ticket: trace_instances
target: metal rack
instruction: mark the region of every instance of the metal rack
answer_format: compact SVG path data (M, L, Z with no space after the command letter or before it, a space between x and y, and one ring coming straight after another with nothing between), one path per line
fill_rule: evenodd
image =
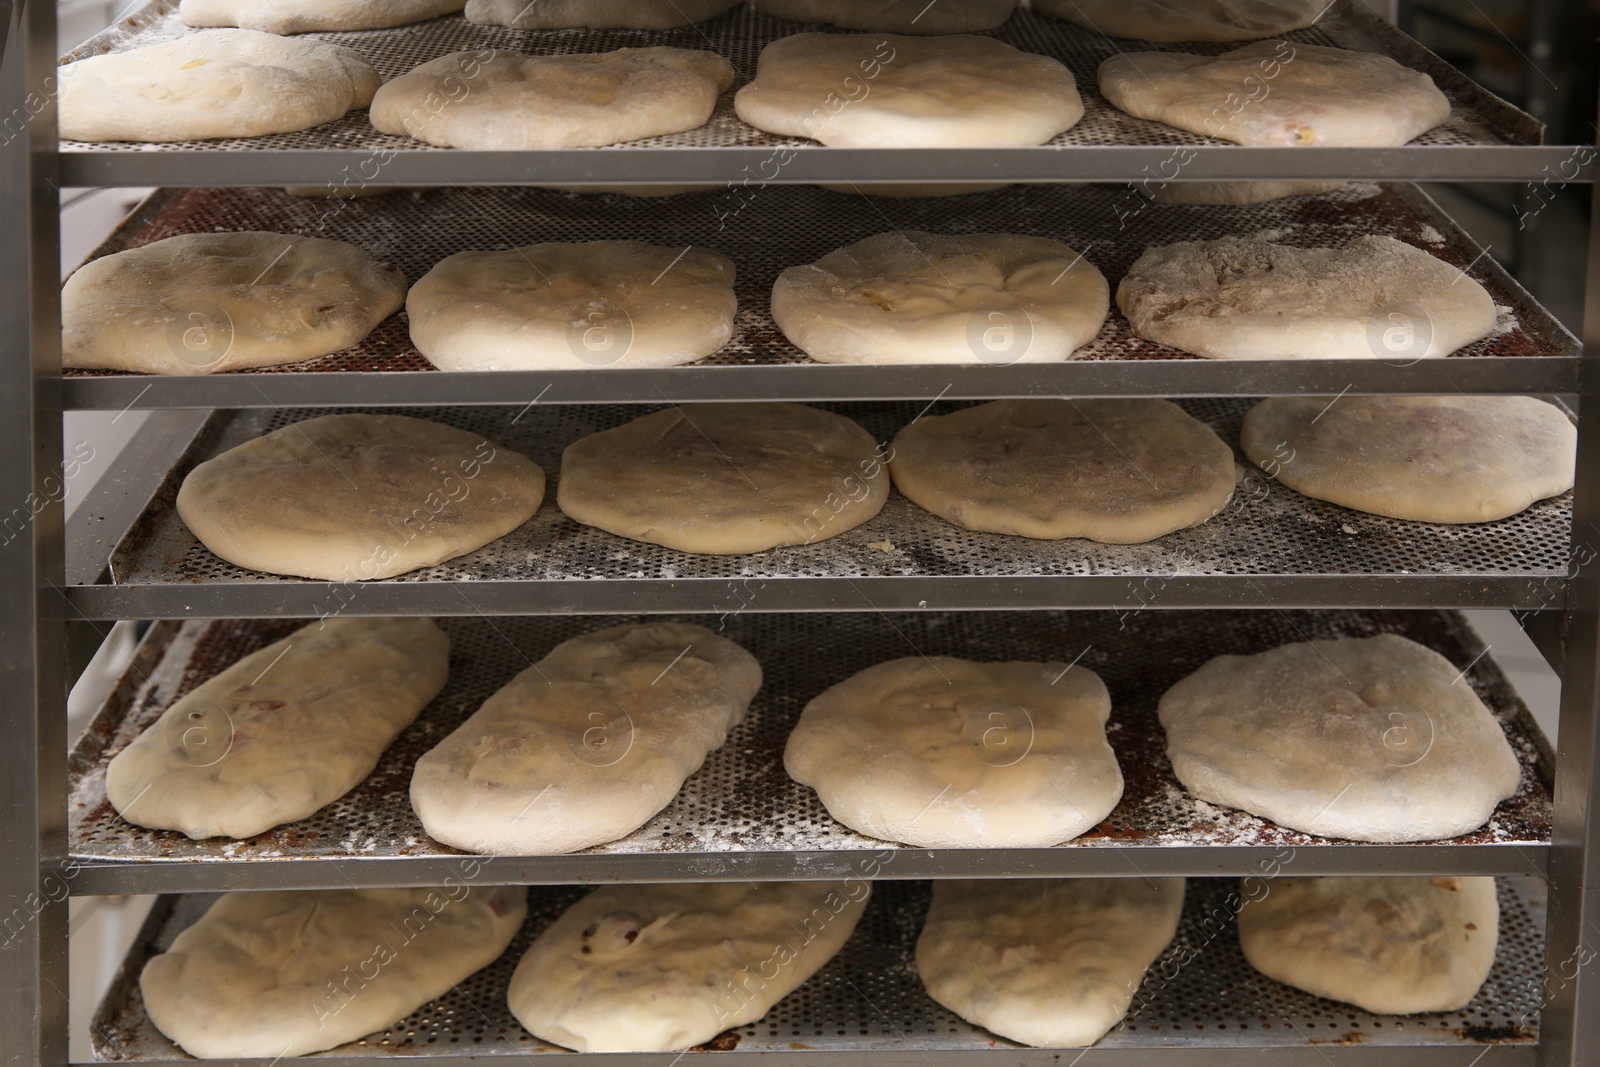
M1066 60L1085 90L1086 122L1048 147L1002 151L831 150L764 136L737 123L726 99L705 131L601 151L451 153L373 134L360 113L303 135L160 147L57 144L53 116L54 6L32 0L0 7L0 216L13 223L1 248L0 439L15 462L0 473L0 585L11 597L0 631L8 671L0 711L10 742L0 767L7 863L0 868L0 1054L17 1063L66 1064L65 895L429 883L464 859L421 836L400 789L414 755L529 658L607 615L692 613L736 636L764 660L770 680L745 726L656 820L625 840L575 855L488 860L481 881L540 884L525 939L577 893L554 883L841 876L874 861L877 901L847 952L764 1020L686 1055L853 1065L1062 1064L1062 1050L1022 1050L964 1024L927 1001L909 963L930 877L1253 873L1286 861L1292 873L1499 873L1505 920L1497 969L1475 1003L1448 1017L1376 1018L1266 982L1212 923L1224 883L1194 881L1177 952L1203 949L1177 981L1147 987L1092 1062L1226 1065L1254 1053L1276 1064L1586 1064L1600 1061L1600 976L1593 973L1600 843L1594 808L1600 717L1600 430L1582 429L1577 493L1481 528L1399 523L1323 505L1254 475L1228 515L1150 546L1055 545L968 534L897 501L856 536L735 560L683 556L581 529L548 506L505 544L404 579L339 588L229 568L194 544L172 515L171 494L186 467L232 442L339 404L419 408L530 453L553 473L562 443L663 402L773 398L833 402L884 440L931 404L1031 394L1179 396L1232 442L1248 397L1305 393L1538 392L1600 401L1600 270L1591 271L1586 351L1408 182L1592 180L1592 152L1541 144L1538 123L1486 93L1349 0L1296 41L1378 50L1434 75L1457 109L1451 125L1401 149L1276 151L1222 145L1118 116L1096 93L1090 73L1120 45L1058 22L1019 13L999 36ZM397 258L411 279L460 247L609 232L718 246L740 262L742 311L735 345L702 365L658 371L463 376L429 371L393 318L357 350L280 371L165 379L60 372L56 195L60 185L164 185L99 252L209 227L325 232ZM1117 315L1083 359L1050 367L885 368L813 366L785 343L765 312L764 292L779 269L890 226L979 231L1027 224L1074 242L1114 280L1146 242L1269 230L1293 244L1386 232L1458 263L1508 308L1494 337L1446 360L1232 363L1181 358L1133 339ZM1447 654L1500 718L1524 764L1524 786L1481 832L1453 842L1378 847L1316 839L1187 802L1162 759L1152 708L1162 688L1213 653L1263 648L1303 636L1401 631ZM871 661L932 650L1089 663L1119 701L1112 735L1129 791L1109 823L1066 847L988 852L895 848L851 834L780 772L775 753L804 699ZM457 641L451 685L364 785L324 813L232 848L135 829L107 810L103 762L181 690L305 616L435 613ZM400 30L326 36L362 50L388 75L468 43L563 51L665 43L722 50L747 77L762 43L800 28L738 11L678 34L535 34L444 19ZM318 1057L342 1063L396 1055L442 1067L477 1057L564 1055L527 1037L505 1013L502 993L509 957L385 1033ZM1515 607L1565 680L1558 752L1551 751L1471 632L1443 607ZM68 631L105 618L160 618L94 724L64 761ZM161 902L95 1020L98 1055L133 1063L183 1060L142 1014L137 969L199 912L203 896ZM146 428L65 531L60 518L61 408L150 409ZM1365 184L1313 201L1214 211L1145 205L1134 184L1173 171L1186 180L1353 178ZM941 202L865 200L789 184L913 180L1047 182ZM658 201L576 196L521 185L710 181L721 188ZM158 0L74 53L126 48L172 31L173 0ZM358 200L296 200L262 185L445 186Z

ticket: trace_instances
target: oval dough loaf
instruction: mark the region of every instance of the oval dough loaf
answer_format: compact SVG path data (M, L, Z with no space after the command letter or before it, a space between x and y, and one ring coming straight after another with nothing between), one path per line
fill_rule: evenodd
M280 35L315 32L375 30L418 22L461 11L465 0L265 0L182 0L178 14L186 25L198 27L239 27Z
M1097 825L1114 809L1123 792L1123 777L1104 733L1112 702L1100 677L1085 668L1056 663L979 663L947 657L911 657L875 665L828 689L807 704L787 743L783 765L793 779L814 788L831 815L853 830L878 838L923 847L1048 847L1075 838Z
M438 888L240 892L223 894L201 919L178 935L169 950L147 962L139 980L145 1007L155 1026L194 1057L272 1061L333 1048L394 1024L492 962L506 950L527 915L525 887L471 888L454 879Z
M758 1019L837 955L857 925L871 892L866 880L850 879L843 882L784 882L607 886L581 899L537 937L515 970L508 991L509 1008L523 1026L538 1038L581 1052L659 1052L683 1050Z
M773 287L772 316L790 340L817 361L827 363L988 363L996 365L1064 360L1097 336L1109 315L1109 285L1097 268L1069 246L1048 238L1002 234L943 236L914 231L899 231L875 235L822 257L816 263L785 269Z
M1331 7L1331 0L1033 0L1034 9L1109 36L1167 43L1194 41L1242 41L1274 36L1311 25Z
M180 518L208 549L237 566L274 573L345 582L385 578L434 565L476 550L531 519L544 497L544 471L527 458L467 432L420 419L393 415L345 414L313 418L288 425L197 465L185 478L175 501Z
M465 15L470 22L508 26L520 29L572 29L576 28L654 30L672 29L708 20L738 5L741 0L540 0L530 3L525 0L466 0Z
M1450 660L1408 639L1386 633L1375 637L1290 644L1252 656L1219 655L1165 692L1158 709L1175 775L1188 791L1203 801L1239 809L1311 835L1375 842L1430 841L1458 836L1480 828L1519 785L1521 768L1499 724Z
M761 13L776 18L806 22L824 22L846 29L880 33L919 34L933 35L967 33L996 29L1009 20L1018 0L940 0L936 4L923 0L752 0L752 6Z
M1173 182L1154 185L1144 182L1138 183L1138 188L1158 204L1231 206L1258 204L1296 196L1317 195L1343 190L1347 182L1301 182L1237 181L1233 182Z

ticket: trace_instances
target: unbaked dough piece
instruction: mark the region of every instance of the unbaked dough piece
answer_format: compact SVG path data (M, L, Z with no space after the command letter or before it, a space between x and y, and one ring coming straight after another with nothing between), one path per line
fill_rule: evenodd
M356 51L318 40L285 37L248 30L230 29L196 32L166 43L85 58L60 68L59 122L62 139L96 142L111 141L162 142L251 137L304 130L335 120L349 111L368 106L383 79Z
M475 23L502 25L522 29L615 29L660 30L677 28L709 20L737 6L741 0L535 0L466 0L465 13L467 20Z
M896 231L868 237L809 264L785 269L774 285L771 308L774 319L789 339L819 363L986 363L995 365L1063 361L1098 335L1110 312L1110 289L1102 273L1079 252L1051 238L1005 234L946 236L914 231Z
M581 899L537 937L515 970L508 989L508 1006L522 1025L538 1038L581 1052L665 1052L691 1048L727 1030L756 1021L838 954L859 921L871 892L867 880L851 878L841 882L783 882L606 886Z
M340 241L261 232L183 234L93 260L75 271L62 288L63 360L64 367L110 369L147 374L201 374L280 365L325 356L354 346L404 302L407 281L397 265L377 260L358 247Z
M971 33L999 28L1009 19L1018 0L839 0L752 0L751 6L761 13L775 18L806 22L823 22L846 29L880 33L935 35Z
M446 684L450 641L430 619L334 618L316 622L239 660L168 707L156 721L108 762L105 790L112 805L126 820L144 827L181 831L193 839L220 837L245 838L306 817L347 793L374 770L382 753Z
M872 435L848 419L813 407L788 403L716 403L676 405L578 440L564 451L557 500L562 511L574 520L628 538L693 553L746 554L780 546L808 544L847 532L876 516L888 498L889 479Z
M1264 41L1214 57L1172 52L1121 53L1107 60L1099 70L1100 89L1110 103L1128 114L1198 134L1250 146L1398 147L1448 121L1452 105L1429 76L1374 53L1280 41Z
M443 371L669 367L693 362L720 350L732 337L738 304L733 288L736 270L731 258L701 247L664 247L639 241L611 240L582 243L544 243L501 251L458 252L439 263L412 288L406 302L412 340L422 354Z
M207 548L230 563L265 572L344 582L388 578L468 554L513 530L532 517L544 497L545 473L529 459L471 433L424 420L395 415L341 414L298 421L229 450L196 466L185 478L175 500L180 518Z
M782 136L814 139L826 145L871 148L1028 146L1044 144L1076 124L1085 113L1072 73L1054 58L1020 51L994 38L962 35L935 37L802 33L778 40L762 51L755 80L735 94L737 116L753 127Z
M1374 637L1299 642L1251 656L1219 655L1167 691L1157 706L1174 772L1186 789L1201 800L1243 810L1300 832L1336 838L1389 843L1446 839L1473 831L1489 820L1497 804L1516 792L1522 771L1499 723L1448 659L1407 638L1385 633Z
M929 995L951 1012L1006 1039L1041 1047L1089 1046L1102 1038L1125 1015L1148 969L1176 935L1184 901L1185 879L1128 877L934 881L931 906L915 949L915 966Z
M475 852L534 855L570 852L625 837L670 804L684 782L742 719L763 678L759 663L741 647L698 626L675 622L613 627L568 640L502 687L459 727L417 761L411 784L411 803L428 834L447 845Z
M894 484L915 504L966 529L1044 539L1080 537L1113 544L1144 543L1171 532L1202 524L1220 512L1231 498L1238 478L1232 449L1208 427L1169 401L1152 399L1041 399L997 401L939 416L925 416L901 431L893 441L890 468Z
M1300 248L1235 237L1206 242L1186 242L1149 248L1120 283L1116 300L1138 336L1210 359L1314 359L1375 358L1397 361L1446 356L1491 334L1497 325L1496 304L1486 289L1458 268L1418 248L1387 236L1362 236L1343 248Z
M245 1059L265 1061L323 1051L393 1025L493 961L505 951L527 916L525 887L471 888L453 877L438 887L410 889L351 889L224 893L198 921L178 935L169 950L147 962L139 980L145 1007L155 1027L190 1054L203 1059Z
M1331 7L1331 0L1033 0L1033 7L1042 13L1066 20L1108 36L1167 43L1194 41L1241 41L1272 37L1311 25Z
M1114 809L1123 792L1123 777L1104 733L1112 702L1100 677L1085 668L1058 663L983 663L939 656L898 659L875 665L826 690L807 704L785 747L784 767L792 778L815 789L831 815L849 828L877 838L930 848L1048 847L1073 839L1095 827Z
M1519 513L1538 500L1558 496L1574 487L1578 430L1566 414L1553 405L1529 396L1372 396L1273 398L1256 405L1244 419L1241 444L1246 455L1284 484L1308 496L1379 515L1425 522L1470 523L1493 521Z
M1499 906L1493 877L1286 877L1272 880L1268 895L1244 904L1236 920L1241 947L1248 962L1268 977L1313 994L1348 1003L1380 1015L1458 1011L1472 1001L1493 967L1498 937Z
M181 0L178 15L186 25L197 27L239 27L279 35L319 32L375 30L419 22L460 11L466 0Z
M727 60L713 52L669 47L622 48L612 52L531 56L502 50L459 51L430 61L385 84L374 97L370 113L373 126L382 133L409 136L433 145L476 150L535 150L606 146L697 129L709 120L720 94L733 86L734 70Z
M1151 186L1147 183L1139 183L1140 192L1146 192L1156 203L1180 205L1211 205L1230 206L1259 204L1297 196L1326 194L1347 188L1346 182L1302 182L1236 181L1232 182L1174 182Z

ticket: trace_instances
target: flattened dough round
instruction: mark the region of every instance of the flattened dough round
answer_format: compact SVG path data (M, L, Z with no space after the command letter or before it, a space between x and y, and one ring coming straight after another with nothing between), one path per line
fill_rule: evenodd
M434 565L476 550L531 519L543 498L545 472L527 458L473 434L425 420L395 415L343 414L307 419L281 428L199 464L185 478L175 501L180 518L207 548L232 564L261 571L343 582L385 578Z
M472 251L455 254L440 262L412 288L406 301L412 341L421 353L442 370L501 370L665 367L694 362L721 349L732 338L737 301L734 291L735 265L728 257L707 248L669 248L638 241L546 243L503 251Z
M508 990L508 1006L521 1024L538 1038L581 1052L660 1052L682 1050L707 1041L724 1031L756 1021L832 959L855 930L871 892L864 878L840 882L740 882L716 884L617 885L604 887L581 899L536 938L514 972Z
M1033 0L1034 9L1109 36L1166 43L1194 41L1240 41L1272 37L1313 24L1330 7L1330 0Z
M1249 963L1268 977L1319 996L1351 1004L1381 1015L1455 1011L1465 1007L1475 996L1494 965L1500 911L1493 877L1285 877L1272 880L1267 896L1244 904L1237 921L1241 949Z
M1198 134L1252 146L1394 147L1403 145L1449 120L1452 106L1430 77L1378 54L1282 41L1263 41L1215 57L1172 52L1123 53L1106 60L1099 70L1100 87L1108 102L1128 114Z
M1009 1040L1040 1047L1092 1046L1123 1018L1148 969L1175 937L1183 906L1186 879L1129 877L934 881L931 907L915 948L915 966L930 997L954 1013Z
M1530 396L1439 397L1384 396L1276 398L1259 403L1245 418L1241 446L1248 457L1297 492L1369 513L1425 522L1470 523L1493 521L1519 513L1538 500L1558 496L1575 486L1577 428L1559 408Z
M371 122L380 132L407 136L438 146L477 150L534 150L605 146L696 129L709 121L719 95L733 85L734 73L730 62L713 52L667 47L623 48L612 52L533 56L500 50L461 51L432 60L385 84L372 100Z
M465 722L415 763L410 800L426 831L438 841L467 851L530 855L565 853L625 837L670 804L682 785L725 740L729 729L742 721L763 676L759 665L746 650L700 626L676 623L617 626L568 640L498 690Z
M1098 335L1110 311L1109 285L1098 269L1078 252L1054 239L1006 234L947 236L900 230L870 237L824 256L815 263L786 269L773 287L772 316L790 340L817 361L827 363L988 363L994 365L1065 360Z
M1123 792L1123 777L1104 733L1112 702L1100 677L1083 667L1057 663L980 663L948 657L911 657L877 664L826 690L807 704L785 747L784 765L791 778L814 789L832 816L860 834L922 847L1049 847L1079 836L1097 825L1114 809Z
M1229 503L1238 477L1232 449L1209 428L1169 401L1152 399L1031 399L997 401L939 416L925 416L901 431L893 441L890 468L894 483L914 504L966 529L1046 539L1081 537L1114 544L1142 543L1210 520Z
M457 881L455 888L267 891L224 893L199 921L179 934L169 950L146 963L139 982L146 1008L156 1028L198 1058L270 1060L330 1049L390 1026L492 962L504 952L525 919L526 887L467 888Z
M996 29L1008 20L1016 6L1017 0L939 0L935 4L925 0L752 0L752 6L762 14L794 21L828 23L845 29L881 33L936 35L968 33Z
M876 442L863 428L846 418L812 407L789 403L720 403L676 405L581 439L564 451L557 500L562 511L576 521L621 536L696 554L747 554L779 546L808 544L847 532L877 515L888 498L889 482Z
M467 0L465 10L467 20L475 23L501 25L522 29L611 29L664 30L706 21L738 5L741 0L538 0L534 4L523 0Z
M1238 181L1234 182L1172 182L1152 187L1140 182L1140 190L1148 193L1156 203L1182 205L1212 205L1229 206L1258 204L1296 196L1325 194L1345 189L1347 182L1302 182Z
M182 0L178 14L185 24L196 27L238 27L279 35L315 32L372 30L410 24L457 12L462 9L464 0Z
M354 346L403 303L407 280L396 265L379 261L354 245L339 241L262 232L184 234L93 260L74 272L62 288L63 358L65 367L111 369L144 374L201 374L286 364L328 355Z
M1219 655L1167 691L1157 707L1174 771L1186 790L1203 801L1239 809L1311 835L1375 842L1431 841L1459 836L1481 827L1520 784L1520 766L1497 721L1448 659L1407 638L1385 633L1374 637L1300 642L1251 656Z
M1072 73L1054 58L1020 51L994 38L962 35L935 37L802 33L778 40L762 51L755 80L735 94L736 111L743 121L769 133L816 140L831 146L887 148L1025 146L1044 144L1076 124L1085 113Z
M1120 283L1116 299L1137 336L1210 359L1313 359L1376 358L1398 362L1448 355L1493 333L1497 320L1496 304L1485 288L1452 264L1388 236L1362 236L1343 248L1300 248L1234 237L1207 242L1186 242L1149 248Z
M94 56L60 68L59 120L62 139L85 141L167 142L251 137L309 129L369 105L382 80L377 71L353 50L318 40L283 37L241 28L199 32L134 50Z

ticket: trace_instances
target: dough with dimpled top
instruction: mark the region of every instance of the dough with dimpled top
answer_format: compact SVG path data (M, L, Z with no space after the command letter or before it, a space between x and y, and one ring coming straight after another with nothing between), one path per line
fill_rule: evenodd
M467 20L475 23L501 25L521 29L614 29L659 30L678 28L711 19L737 6L741 0L531 0L467 0L465 10Z
M996 29L1009 20L1018 0L829 0L752 0L752 6L761 13L777 18L805 22L823 22L845 29L870 32L933 35L967 33Z
M198 27L222 27L235 26L280 35L316 32L373 30L410 24L461 11L465 0L182 0L178 14L186 25Z
M1311 25L1331 7L1331 0L1033 0L1034 9L1109 36L1167 43L1194 41L1239 41L1271 37Z

